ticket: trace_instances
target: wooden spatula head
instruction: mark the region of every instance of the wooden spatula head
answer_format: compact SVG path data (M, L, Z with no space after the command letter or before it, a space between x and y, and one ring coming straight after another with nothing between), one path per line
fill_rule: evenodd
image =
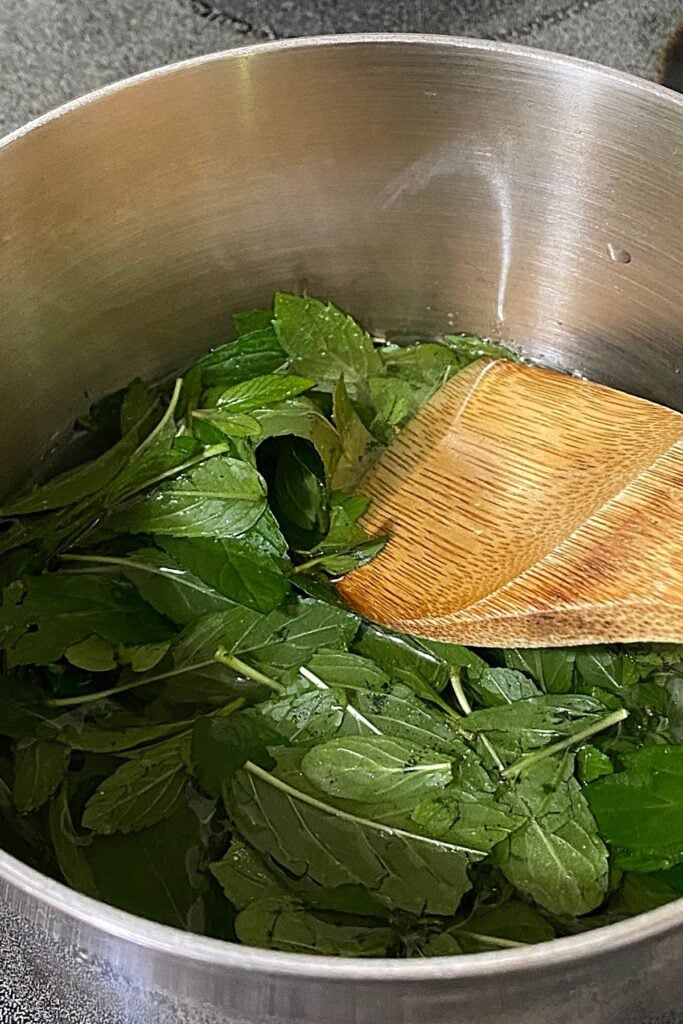
M359 489L374 502L363 523L372 534L388 533L390 542L375 560L345 577L338 586L346 601L366 617L393 628L441 640L483 646L532 646L641 641L683 642L683 415L600 385L551 371L504 361L481 360L455 376L428 402L366 476Z

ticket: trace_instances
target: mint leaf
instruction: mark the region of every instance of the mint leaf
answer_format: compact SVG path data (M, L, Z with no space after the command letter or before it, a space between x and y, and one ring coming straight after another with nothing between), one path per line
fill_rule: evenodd
M471 362L483 357L519 361L519 358L513 350L506 346L493 342L484 340L479 336L464 334L449 334L443 336L443 343L456 353L460 361L460 368L463 368Z
M173 738L137 754L126 762L101 784L86 806L82 822L84 828L106 835L116 832L132 832L155 824L172 813L187 781L187 776L182 756L183 738Z
M135 447L136 437L129 435L113 447L109 449L96 459L81 465L59 476L36 488L23 497L7 503L0 512L1 516L18 516L62 508L76 503L107 487L126 464Z
M142 496L133 499L106 520L106 525L111 529L123 532L165 534L190 537L211 536L225 537L238 536L254 525L265 510L265 484L255 469L243 461L226 456L219 456L208 460L179 475L172 482L162 484Z
M293 367L300 373L316 379L319 388L329 391L343 374L350 393L354 394L363 387L368 377L382 372L381 361L368 334L352 319L333 306L312 298L277 292L274 302L274 325L279 342L289 355Z
M285 366L287 362L287 356L277 339L272 326L263 326L243 335L236 340L223 345L213 350L196 364L201 370L202 380L205 387L228 387L259 375L271 374Z
M350 490L357 484L365 471L374 445L372 434L367 430L352 404L342 375L336 383L333 392L333 418L341 443L341 453L330 485L336 489Z
M421 696L433 699L445 688L449 680L449 664L415 638L391 632L373 624L364 623L358 639L354 645L357 652L370 658L390 675L392 679L405 683Z
M541 649L525 649L518 648L500 651L507 666L526 674L546 693L568 693L572 688L577 650L571 648Z
M474 692L484 707L497 707L540 695L540 691L532 680L522 672L508 668L486 667L467 672L467 684Z
M522 817L526 822L495 849L495 860L509 881L523 894L555 915L573 917L585 914L599 906L607 893L608 867L607 850L599 835L595 820L573 774L574 758L566 753L559 757L550 757L532 767L513 786L507 802L513 813Z
M161 543L180 565L226 599L224 605L232 601L261 612L268 612L279 606L290 591L290 583L283 571L285 560L277 547L269 546L262 536L256 536L256 532L261 530L262 522L270 516L267 512L252 529L238 538L162 538Z
M208 912L217 895L210 891L208 880L200 869L206 842L199 819L187 800L179 800L170 815L154 825L129 834L97 835L83 850L86 862L101 899L131 913L184 930L208 930ZM224 916L229 919L229 908L224 904Z
M233 324L235 332L238 336L251 333L255 331L271 329L273 314L272 308L256 308L239 312L233 315Z
M586 795L604 838L620 850L620 863L631 870L652 871L671 867L683 860L683 746L652 746L623 756L625 769L592 782L586 789Z
M62 783L68 767L69 759L69 750L58 743L46 740L19 741L16 748L13 796L16 807L20 812L24 813L37 809L45 804Z
M614 769L610 758L604 753L594 746L588 745L581 748L577 754L577 770L580 781L585 785L598 778L612 773Z
M311 442L321 459L328 484L332 480L341 452L341 440L336 430L314 402L304 396L290 399L262 410L255 410L254 415L260 426L259 442L272 437L295 436Z
M262 767L271 768L275 763L268 753L269 746L280 742L280 737L268 724L265 718L246 711L228 715L223 713L196 718L192 732L190 759L191 771L202 787L210 796L217 797L248 759Z
M470 884L467 874L468 852L452 844L431 839L410 827L391 826L345 811L249 763L236 778L230 799L232 816L242 835L254 846L291 872L300 876L306 873L323 886L364 885L383 905L417 914L453 914Z
M189 722L177 722L123 726L110 719L102 722L86 722L78 718L62 723L58 736L60 742L75 750L99 753L117 753L130 750L143 745L164 739L187 728Z
M558 696L544 694L519 700L509 704L491 707L475 711L462 721L461 728L468 733L482 734L487 737L504 760L516 758L528 751L536 750L564 737L569 737L584 730L586 726L597 723L605 716L607 709L598 701L590 697L570 694Z
M84 577L58 573L49 573L42 576L30 578L5 590L0 615L2 642L10 666L32 664L46 665L62 656L67 649L94 635L113 643L132 644L167 640L172 634L167 622L137 595L130 585L102 576L91 575Z
M385 956L398 939L391 928L367 923L360 923L344 917L307 909L303 903L290 896L272 896L252 903L238 914L235 926L240 941L253 946L295 953L308 953L356 957Z
M139 594L154 608L173 622L181 626L187 625L203 615L215 611L228 610L236 603L193 573L190 566L175 559L172 554L176 546L182 553L185 545L214 544L211 540L176 541L169 539L165 544L167 554L154 548L142 548L132 552L128 557L121 557L102 555L64 555L65 564L83 566L83 571L90 566L95 573L106 571L119 572L135 586Z
M206 404L215 406L220 412L233 413L245 413L295 397L314 386L316 382L312 378L294 375L282 375L268 374L240 382L222 390L214 389L205 397Z
M323 792L338 798L376 803L380 794L383 802L392 807L408 811L431 790L445 787L451 779L451 763L436 750L416 747L407 741L384 736L351 736L333 739L314 747L305 754L302 761L302 769L307 778Z
M255 901L286 895L287 891L283 885L266 865L256 851L237 838L233 838L227 851L222 859L211 864L211 871L221 886L226 896L238 910L242 910Z

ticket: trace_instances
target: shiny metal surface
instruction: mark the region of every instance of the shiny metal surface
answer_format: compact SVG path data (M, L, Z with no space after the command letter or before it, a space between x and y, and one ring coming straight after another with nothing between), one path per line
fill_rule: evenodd
M309 289L349 308L375 330L472 330L518 343L534 357L683 409L683 99L661 88L574 60L474 40L391 36L288 42L190 61L101 91L15 133L0 148L0 315L3 357L0 384L0 458L4 491L24 479L34 459L91 399L140 375L175 368L227 333L231 311L267 300L275 287ZM33 945L38 971L59 972L65 985L99 988L123 1021L307 1024L391 1021L400 1024L570 1024L627 1024L676 1006L683 995L683 901L619 925L525 950L416 962L354 962L271 954L191 936L126 915L79 896L0 853L0 899L6 916Z

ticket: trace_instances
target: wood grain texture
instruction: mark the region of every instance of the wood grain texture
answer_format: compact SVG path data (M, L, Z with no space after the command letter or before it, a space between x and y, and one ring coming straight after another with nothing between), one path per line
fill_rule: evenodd
M363 523L371 533L389 533L390 541L376 560L346 576L337 586L348 603L368 618L399 630L442 640L486 646L544 646L605 642L658 641L683 642L683 415L612 389L551 371L504 361L480 360L450 380L402 432L362 482L361 489L374 502Z

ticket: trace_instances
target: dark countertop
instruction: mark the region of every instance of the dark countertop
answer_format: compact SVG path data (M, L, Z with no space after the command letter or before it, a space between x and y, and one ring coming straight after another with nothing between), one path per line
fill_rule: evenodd
M340 31L389 30L443 32L508 40L584 57L647 77L655 77L659 53L683 16L682 0L351 0L345 3L338 0L0 0L0 134L65 101L101 85L136 72L191 56L268 38Z
M306 0L123 0L0 0L0 135L63 102L106 83L169 62L262 39L337 31L392 30L442 32L502 39L577 55L647 77L656 78L661 51L683 17L682 0L385 0ZM94 984L90 999L69 988L67 967L61 978L46 977L37 970L30 940L23 936L20 923L3 917L0 907L0 1023L5 1024L121 1024L122 1008L102 1005ZM173 1011L127 1004L125 1018L140 1024L172 1024ZM682 1012L646 1024L683 1024Z

